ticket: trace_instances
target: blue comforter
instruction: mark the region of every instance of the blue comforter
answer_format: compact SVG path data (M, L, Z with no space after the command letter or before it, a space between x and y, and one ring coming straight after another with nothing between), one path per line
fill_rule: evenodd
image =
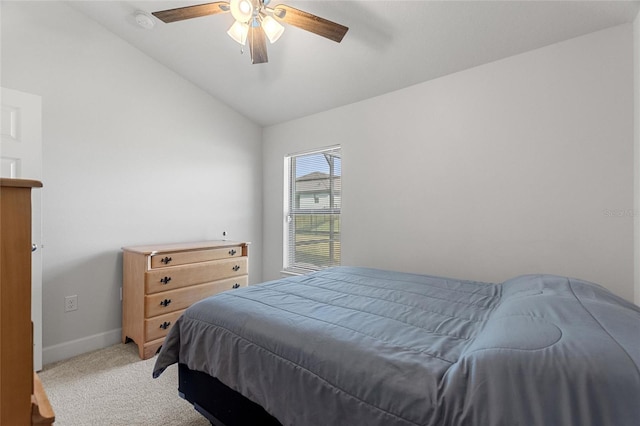
M222 293L191 306L172 328L157 359L153 374L156 378L169 365L179 362L215 377L263 407L284 425L307 426L321 425L406 426L410 425L601 426L640 425L640 309L597 285L579 280L547 275L521 276L498 285L355 267L338 267Z

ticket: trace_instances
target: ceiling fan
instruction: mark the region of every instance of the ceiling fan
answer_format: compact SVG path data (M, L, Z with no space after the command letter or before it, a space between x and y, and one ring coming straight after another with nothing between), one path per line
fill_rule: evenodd
M244 46L248 40L252 64L264 63L268 62L265 35L272 44L282 35L284 28L278 21L286 23L340 43L349 28L312 14L283 4L278 5L272 8L267 6L271 0L228 0L172 9L151 13L156 17L166 23L174 22L199 17L230 12L236 20L227 32L229 36L239 43Z

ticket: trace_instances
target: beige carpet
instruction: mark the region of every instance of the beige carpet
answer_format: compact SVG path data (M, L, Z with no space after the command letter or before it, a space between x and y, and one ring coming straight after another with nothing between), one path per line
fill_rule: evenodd
M55 412L57 426L111 426L150 425L203 426L211 424L194 410L193 406L178 396L177 365L170 366L158 379L152 379L152 370L156 357L142 362L138 356L135 343L116 345L67 360L45 366L39 375Z

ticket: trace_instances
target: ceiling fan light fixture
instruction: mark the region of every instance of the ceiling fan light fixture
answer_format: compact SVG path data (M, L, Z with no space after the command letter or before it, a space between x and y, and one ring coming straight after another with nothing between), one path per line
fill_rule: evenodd
M266 16L262 18L262 27L267 37L272 44L276 42L284 32L284 26L282 25L270 16Z
M284 4L279 4L273 8L267 6L271 0L218 0L213 2L153 12L152 15L162 21L168 23L206 16L231 12L235 22L227 31L228 35L243 46L248 44L251 55L251 63L256 64L268 62L266 38L272 43L275 43L283 33L284 27L280 24L288 24L339 43L348 31L347 27L312 14Z
M231 13L234 18L238 21L247 23L251 18L254 12L254 7L253 3L249 0L231 0L229 4Z
M227 33L230 37L240 44L244 46L246 43L249 28L248 24L237 21L235 21L233 25L228 29Z

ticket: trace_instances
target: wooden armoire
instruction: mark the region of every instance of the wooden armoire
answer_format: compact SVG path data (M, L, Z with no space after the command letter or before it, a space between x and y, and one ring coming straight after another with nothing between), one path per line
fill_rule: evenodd
M31 314L31 258L32 254L31 221L31 189L42 187L41 182L32 180L0 178L0 367L0 425L51 425L54 421L54 414L41 383L33 369L33 344Z

